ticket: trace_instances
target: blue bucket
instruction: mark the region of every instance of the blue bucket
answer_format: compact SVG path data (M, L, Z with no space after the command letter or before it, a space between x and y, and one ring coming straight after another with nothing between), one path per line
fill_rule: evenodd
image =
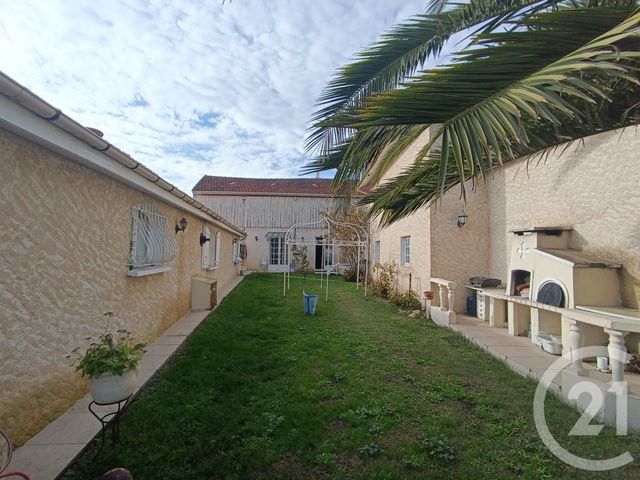
M303 290L303 295L304 311L305 315L315 315L316 308L318 300L318 295L310 294L306 294Z

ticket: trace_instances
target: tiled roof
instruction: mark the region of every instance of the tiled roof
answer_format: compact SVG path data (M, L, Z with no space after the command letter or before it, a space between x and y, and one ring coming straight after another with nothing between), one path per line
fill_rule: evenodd
M226 177L205 175L196 185L193 189L193 192L205 193L222 193L230 195L275 195L298 196L331 196L331 179L307 178L297 178L277 179Z

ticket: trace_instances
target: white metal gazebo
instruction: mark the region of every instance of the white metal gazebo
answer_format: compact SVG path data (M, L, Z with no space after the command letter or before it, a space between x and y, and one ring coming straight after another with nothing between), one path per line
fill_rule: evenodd
M365 276L363 284L365 297L367 293L369 269L369 263L366 251L368 244L368 238L365 230L361 225L335 221L327 215L319 220L313 222L293 224L287 231L285 235L286 258L290 259L293 247L322 247L321 267L319 270L321 287L325 285L325 300L328 300L329 290L329 275L337 272L339 265L333 261L337 250L340 255L340 248L352 248L357 249L356 262L356 289L360 289L360 264L364 253L365 269ZM289 266L284 273L283 282L283 296L290 287L291 261L289 260ZM344 235L337 235L340 230Z

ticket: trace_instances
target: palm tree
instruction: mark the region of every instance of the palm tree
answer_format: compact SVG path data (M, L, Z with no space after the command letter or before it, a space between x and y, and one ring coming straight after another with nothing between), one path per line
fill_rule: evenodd
M343 194L367 172L379 181L398 156L430 126L433 132L411 166L396 177L371 191L362 202L371 205L371 214L381 214L382 224L389 224L441 198L444 193L459 184L463 198L466 184L483 181L491 169L522 157L543 157L587 136L636 124L640 121L640 13L638 0L472 0L464 5L447 0L433 0L425 12L394 28L353 62L341 68L320 97L306 146L316 158L304 168L309 173L337 168L333 186ZM442 66L425 68L427 61L439 61L446 46L463 34L467 45Z

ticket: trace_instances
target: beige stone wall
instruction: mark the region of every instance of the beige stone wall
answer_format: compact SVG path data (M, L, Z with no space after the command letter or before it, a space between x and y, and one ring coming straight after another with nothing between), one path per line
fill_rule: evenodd
M466 296L471 292L463 287L470 277L487 275L490 245L489 222L490 214L489 205L484 184L479 186L474 192L472 186L468 186L466 206L460 196L460 189L456 188L446 193L441 202L431 208L431 276L456 282L454 311L459 312L464 312L466 308ZM463 208L468 215L468 219L466 225L460 229L457 225L457 217ZM434 292L437 297L437 291L434 285Z
M456 217L463 206L458 187L447 193L440 203L382 230L372 226L372 242L381 238L382 260L399 259L400 235L411 235L415 254L421 277L440 277L457 282L455 311L464 312L467 292L463 286L470 276L481 275L501 278L506 285L511 239L510 229L534 226L569 226L574 228L569 246L619 262L624 266L620 274L623 305L637 309L640 304L640 229L638 219L640 208L640 137L632 128L622 132L607 133L588 138L583 146L572 147L562 155L551 155L545 163L519 161L495 171L487 184L480 184L474 193L469 185L465 210L469 216L467 225L460 230L456 225ZM428 138L425 133L384 177L391 178L411 162L418 147Z
M401 291L407 291L409 286L409 274L411 274L412 290L418 292L419 297L423 297L421 292L429 288L431 264L430 255L430 213L428 209L422 209L411 215L383 229L379 229L377 218L372 222L370 237L371 252L373 256L376 239L380 241L381 250L380 263L395 261L400 267L399 287ZM385 174L381 183L393 178L399 174L413 162L422 145L430 138L428 130L420 137L399 157L397 161ZM401 240L403 236L411 236L411 262L409 266L400 265L400 254Z
M0 236L0 423L19 445L61 413L87 391L86 385L73 370L65 357L74 347L86 345L86 337L103 333L107 327L102 314L110 310L116 315L108 329L125 328L131 330L139 339L152 340L190 309L191 276L217 277L220 287L229 284L236 273L232 260L232 233L222 230L221 266L213 271L202 270L199 237L204 221L5 131L0 130ZM169 264L171 271L140 278L126 277L130 232L130 207L141 203L153 203L165 214L171 226L185 216L189 223L186 232L176 235L179 255ZM213 225L208 225L212 232L219 229Z
M623 304L636 309L640 304L640 176L640 137L633 128L623 131L602 134L586 139L584 146L573 146L561 156L557 154L550 156L546 163L528 165L522 161L496 171L489 185L490 234L489 273L506 281L511 239L510 229L529 226L569 226L574 228L569 246L622 263L621 280Z

